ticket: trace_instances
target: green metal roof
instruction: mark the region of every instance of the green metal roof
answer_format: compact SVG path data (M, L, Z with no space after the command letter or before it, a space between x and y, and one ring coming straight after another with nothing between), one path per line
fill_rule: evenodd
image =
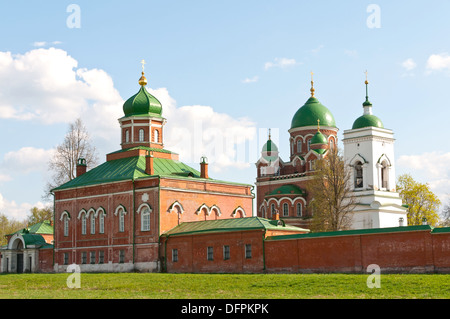
M270 220L258 217L246 217L244 218L237 218L191 222L184 222L161 235L164 236L176 236L196 234L214 233L223 232L255 230L270 230L293 231L300 231L304 232L309 230L285 224L283 220Z
M305 193L305 191L298 187L298 186L290 184L288 184L280 187L267 194L266 196L283 195L304 195Z
M353 124L352 129L356 129L366 127L375 127L384 128L382 121L377 117L375 115L369 114L365 114L356 119Z
M429 225L419 225L417 226L406 226L394 227L378 228L366 229L348 230L328 232L319 232L304 234L285 235L275 236L271 236L266 239L271 240L278 240L295 239L306 238L327 237L338 236L361 235L368 234L387 233L398 232L419 231L423 231L427 230L432 231L433 227Z
M86 186L111 182L136 179L151 176L145 173L145 156L136 156L108 161L92 169L80 176L54 189L54 190L58 190L76 187ZM155 157L153 160L154 170L153 176L195 177L200 179L200 173L196 170L185 164L179 161L170 159L164 159Z
M311 145L318 144L328 144L327 138L319 131L318 130L311 140Z
M22 238L23 238L25 243L25 247L23 248L27 248L32 245L36 245L41 246L48 245L42 235L38 234L22 234Z
M140 90L126 101L123 106L123 110L126 117L131 116L146 116L161 117L162 111L162 106L160 102L152 95L148 92L145 86L141 86Z
M292 119L291 125L291 129L294 128L308 126L313 126L317 125L317 120L320 119L320 125L331 127L336 127L335 120L331 112L325 106L320 103L318 99L314 97L310 97L303 106L299 108Z
M51 226L49 221L42 221L44 222L37 223L26 228L21 229L11 234L7 234L9 235L18 234L16 233L25 234L53 234L54 229L53 226Z

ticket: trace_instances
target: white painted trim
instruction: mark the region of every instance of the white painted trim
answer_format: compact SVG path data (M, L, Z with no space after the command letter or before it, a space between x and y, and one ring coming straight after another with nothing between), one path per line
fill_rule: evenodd
M77 217L78 221L80 219L82 214L87 214L87 212L84 208L80 210Z
M216 210L217 211L217 215L220 216L221 216L222 213L221 212L220 208L218 206L214 205L210 207L210 211Z
M70 215L67 210L64 210L61 214L60 219L58 220L62 221L63 220L65 215L67 215L67 216L69 220L71 219Z
M126 210L125 206L121 205L123 204L119 204L115 210L114 215L117 216L119 212L120 209L122 208L124 212L124 216L125 215L127 214L127 210Z
M150 213L152 212L152 208L151 207L148 203L143 203L138 207L137 212L139 215L140 213L144 206L145 207L149 208Z

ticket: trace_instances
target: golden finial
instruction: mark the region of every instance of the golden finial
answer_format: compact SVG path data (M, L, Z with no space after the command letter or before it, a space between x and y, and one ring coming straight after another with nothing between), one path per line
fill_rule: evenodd
M317 119L317 124L318 122L317 127L318 133L320 130L320 119Z
M313 81L313 73L311 70L311 90L310 88L311 93L311 97L314 97L314 92L315 90L313 86L314 82Z
M139 80L139 84L142 86L148 85L147 84L147 80L145 76L144 75L144 70L145 66L144 65L146 64L145 60L141 60L142 68L142 74Z
M368 74L367 70L364 72L366 77L365 84L367 85L369 83L368 80L368 75L367 77Z
M269 127L269 132L268 139L271 140L271 130Z

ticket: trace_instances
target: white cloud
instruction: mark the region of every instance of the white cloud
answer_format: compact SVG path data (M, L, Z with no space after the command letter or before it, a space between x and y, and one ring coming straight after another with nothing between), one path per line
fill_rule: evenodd
M357 58L358 56L358 52L355 50L344 50L344 53L348 56L353 58Z
M253 143L256 139L256 126L249 118L234 118L227 114L217 112L210 106L196 105L176 107L176 102L169 94L167 88L160 88L155 90L149 89L149 92L155 96L163 104L163 115L167 120L164 133L165 148L180 154L180 160L192 163L199 163L201 156L207 156L211 169L217 171L227 167L233 167L240 168L249 167L251 161L249 156Z
M4 198L0 192L0 213L5 214L9 218L21 221L26 219L29 213L31 208L36 207L40 209L44 208L46 206L41 202L37 202L33 204L29 203L17 203L14 201L10 201Z
M57 45L63 43L60 41L54 41L50 42L42 41L37 41L33 43L33 46L38 47L44 47L48 45Z
M416 68L417 65L412 58L409 58L402 62L402 66L405 70L410 71Z
M426 64L426 68L430 71L435 71L446 70L444 69L450 70L450 56L446 53L442 53L438 54L432 54L428 59Z
M324 45L319 45L318 47L311 50L311 52L315 54L322 50L324 47Z
M241 81L241 82L246 84L249 83L253 83L258 81L259 79L259 77L257 76L255 76L251 78L247 78Z
M285 68L294 66L298 64L299 64L295 59L283 58L275 58L273 62L266 62L264 65L264 69L267 70L274 67Z
M431 189L440 199L443 205L448 204L450 199L450 152L445 153L443 152L428 152L417 155L403 155L398 158L397 162L397 166L401 167L404 171L410 170L414 172L411 174L413 178L421 182L428 183Z
M54 149L47 150L39 148L29 147L23 147L17 151L11 151L5 154L3 159L2 168L8 171L14 171L16 174L20 172L26 174L32 171L42 171L43 167L45 170L48 162L54 153Z
M64 50L52 48L47 49L41 48L21 54L13 55L9 52L0 52L0 85L3 89L0 100L0 118L23 120L36 120L45 124L60 123L68 123L86 114L89 119L92 113L100 113L113 104L120 109L122 99L113 85L112 79L105 71L94 69L90 70L77 68L79 63Z

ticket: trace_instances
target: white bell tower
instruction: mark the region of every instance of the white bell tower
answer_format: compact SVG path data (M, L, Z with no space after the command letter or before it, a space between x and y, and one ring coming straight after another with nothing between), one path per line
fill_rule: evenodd
M372 114L372 105L368 99L368 82L366 76L366 99L363 105L364 110L363 115L356 119L351 130L344 130L344 156L346 164L350 166L352 174L352 186L358 203L354 210L352 218L352 229L359 229L407 226L407 216L406 207L402 206L402 201L396 190L396 182L394 152L394 135L392 130L384 128L383 124L379 118Z

